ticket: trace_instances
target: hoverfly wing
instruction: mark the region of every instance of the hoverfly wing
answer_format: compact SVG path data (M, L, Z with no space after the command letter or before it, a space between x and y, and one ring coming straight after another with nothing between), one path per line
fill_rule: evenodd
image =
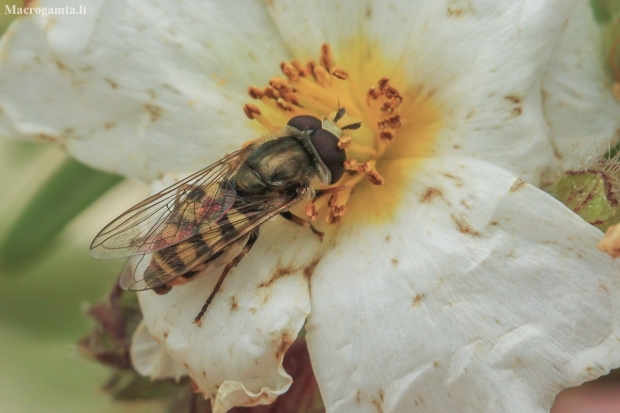
M148 254L177 244L199 233L205 224L210 225L222 218L235 202L237 195L229 183L229 179L251 152L251 148L244 148L229 155L210 166L186 178L145 200L127 211L110 223L96 236L91 245L91 255L100 258L115 258Z
M130 257L121 273L120 280L120 286L127 290L142 290L156 288L168 283L181 276L192 277L191 272L204 269L203 263L209 264L217 259L222 261L222 265L238 254L243 247L248 236L251 231L266 221L289 208L297 199L288 196L248 199L238 198L233 205L221 219L216 222L200 225L201 232L175 245L150 253Z

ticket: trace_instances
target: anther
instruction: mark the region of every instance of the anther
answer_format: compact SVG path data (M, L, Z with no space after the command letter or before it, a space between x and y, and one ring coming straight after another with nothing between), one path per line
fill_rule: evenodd
M294 81L298 80L300 75L299 71L298 70L293 64L286 62L282 62L280 66L283 73L289 80Z
M404 124L404 122L400 115L396 115L396 116L389 118L388 120L390 127L394 129L398 129L402 127Z
M331 208L332 208L338 204L338 193L333 193L329 198L327 206Z
M343 80L345 80L349 78L349 73L346 71L340 68L334 68L332 72L332 76L333 75L337 78Z
M389 120L378 121L377 125L380 130L384 130L390 128L390 124Z
M384 93L386 88L387 87L389 82L389 78L385 77L382 78L377 82L380 92Z
M280 97L276 100L276 104L282 109L286 111L290 111L292 110L292 106L284 99Z
M364 163L358 166L357 171L363 173L368 173L371 169L369 164L367 163L369 162L364 162Z
M344 166L345 170L357 170L358 166L358 164L356 160L354 159L349 159L344 162Z
M381 96L381 92L377 87L373 86L371 87L370 87L367 93L367 98L376 100L377 99Z
M316 80L318 84L324 87L327 87L331 85L331 77L329 73L324 67L320 66L315 66L314 69L313 73Z
M319 213L314 203L309 203L311 204L308 204L305 211L307 216L312 220L316 220L317 216L318 218Z
M370 170L367 172L367 176L369 180L373 185L377 185L377 186L385 184L384 183L384 178L375 170Z
M279 94L272 86L268 86L263 89L263 95L270 99L277 99L279 96Z
M402 99L397 89L392 86L388 86L385 90L385 94L386 98L390 99L397 98L401 98L402 101Z
M323 44L321 47L321 54L320 63L325 69L329 71L332 65L332 54L330 46L327 44Z
M254 99L261 99L264 95L261 89L258 88L254 86L252 86L248 88L248 92L250 96Z
M281 93L288 93L293 92L293 90L284 79L277 78L273 78L269 81L269 85L275 89L277 91Z
M380 109L382 113L386 114L390 114L393 112L393 108L391 104L391 102L385 102Z
M291 63L293 66L297 71L300 77L305 77L307 74L306 69L299 61L295 60L294 59Z
M341 137L338 143L338 148L342 149L346 149L349 145L350 146L352 140L351 137L346 136L342 136L344 137Z
M389 131L384 131L380 132L380 138L385 141L390 142L394 139L394 135Z
M334 206L332 209L332 210L334 217L343 217L347 210L346 206L342 205L343 206Z
M254 115L260 115L262 114L259 108L256 106L252 104L245 104L243 107L244 112L249 119L254 119Z
M326 222L330 225L339 223L342 217L334 215L334 211L332 209L328 214L326 218Z

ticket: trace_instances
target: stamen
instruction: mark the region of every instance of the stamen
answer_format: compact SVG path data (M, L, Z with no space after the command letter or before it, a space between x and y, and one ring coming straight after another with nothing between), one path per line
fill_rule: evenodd
M245 104L243 108L244 112L248 118L252 120L256 120L268 130L271 131L278 129L264 116L263 116L259 108L252 104Z
M380 138L385 141L390 142L394 139L394 136L392 132L383 130L380 134Z
M279 63L283 76L270 79L268 85L263 89L253 86L248 89L248 96L261 102L261 110L257 105L248 104L243 107L246 116L259 122L270 131L282 130L283 119L289 119L293 116L308 114L332 122L339 148L346 150L347 158L343 165L346 172L338 182L332 185L315 188L317 196L304 207L308 222L320 218L329 224L337 224L347 212L347 203L354 187L365 179L374 185L382 185L386 181L376 169L377 162L383 155L386 149L397 137L397 132L405 125L400 106L404 100L397 88L391 85L388 77L381 78L367 90L344 69L335 65L331 48L327 45L322 45L319 61L309 61L305 65L296 60ZM268 120L274 117L279 120L272 122Z
M351 143L352 140L351 137L346 136L342 136L344 137L341 137L338 143L338 147L341 149L345 149L349 147Z
M254 99L261 99L264 95L264 94L261 89L260 89L256 87L252 86L248 88L248 92L250 96Z
M348 79L349 77L349 73L346 71L340 68L336 68L332 71L332 75L333 75L339 79L344 80Z
M313 72L315 78L319 84L320 85L324 87L330 87L331 85L331 77L329 73L324 67L320 66L315 66Z
M367 172L367 174L368 178L371 183L378 186L384 184L384 178L375 170L371 170Z
M321 56L320 63L328 72L332 66L332 52L330 46L327 44L323 44L321 48Z
M306 208L306 215L312 220L316 220L317 217L318 219L319 211L316 206L315 203L309 203Z
M245 104L243 108L244 112L246 115L250 120L255 119L255 115L261 115L261 113L260 109L256 106L252 104Z
M299 76L304 77L308 74L305 67L299 62L297 60L293 60L291 63L298 72L299 74Z
M344 166L345 170L352 170L357 171L358 167L358 165L357 160L353 159L349 159L344 162Z
M298 80L300 75L300 71L294 66L294 64L286 62L282 62L281 65L281 69L283 73L290 81L294 81Z

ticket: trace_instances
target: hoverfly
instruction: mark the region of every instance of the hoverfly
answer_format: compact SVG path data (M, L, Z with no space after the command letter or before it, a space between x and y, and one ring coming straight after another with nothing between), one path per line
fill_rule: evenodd
M335 184L344 174L345 151L337 145L344 129L358 129L361 123L350 124L341 128L335 124L345 115L345 109L340 108L333 119L320 119L307 115L295 116L279 131L226 156L217 162L137 204L110 223L97 235L91 245L91 254L98 258L130 257L121 272L119 283L123 289L136 291L151 289L160 294L167 294L173 286L186 283L199 272L224 268L214 289L194 320L198 325L229 271L249 252L257 239L260 225L278 214L289 220L310 228L317 234L322 235L306 221L288 212L291 206L304 199L310 199L317 194L317 187Z

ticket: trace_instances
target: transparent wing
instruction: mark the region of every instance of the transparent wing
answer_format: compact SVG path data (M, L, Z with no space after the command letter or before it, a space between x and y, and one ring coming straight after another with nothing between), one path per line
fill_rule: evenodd
M91 255L100 258L116 258L151 253L179 243L201 232L203 228L221 219L235 202L237 195L228 180L236 171L252 150L248 147L232 153L221 160L154 195L128 210L109 224L96 236L91 245Z
M298 199L289 197L255 197L254 199L238 198L223 218L216 222L199 226L202 232L180 243L155 252L131 257L127 262L121 273L120 282L121 287L127 290L142 290L155 288L170 282L183 275L187 276L203 269L203 263L207 263L221 257L227 262L238 253L232 245L237 244L242 249L246 236L254 229L274 216L288 209Z

